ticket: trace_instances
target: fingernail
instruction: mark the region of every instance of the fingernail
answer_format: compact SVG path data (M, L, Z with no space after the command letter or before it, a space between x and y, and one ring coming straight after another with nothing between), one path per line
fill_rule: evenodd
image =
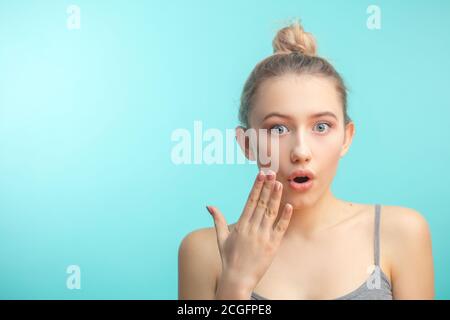
M276 191L280 191L281 187L282 184L280 182L276 182L275 185L275 189Z
M275 177L275 173L272 171L268 171L266 177L267 175L268 180L273 180Z
M210 210L209 206L206 206L206 208L211 215L213 214L211 208Z
M259 181L263 181L265 176L263 171L261 169L258 174L257 179Z

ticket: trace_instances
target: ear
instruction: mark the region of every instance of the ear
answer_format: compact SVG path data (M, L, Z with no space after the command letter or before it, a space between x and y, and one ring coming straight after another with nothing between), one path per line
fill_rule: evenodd
M353 122L351 122L346 125L345 130L344 139L344 143L341 150L340 157L342 158L348 151L352 142L355 132L355 127Z
M256 157L254 155L254 150L252 150L250 143L250 138L247 133L247 129L241 126L237 126L235 129L236 135L236 139L242 151L245 155L246 158L251 161L256 161Z

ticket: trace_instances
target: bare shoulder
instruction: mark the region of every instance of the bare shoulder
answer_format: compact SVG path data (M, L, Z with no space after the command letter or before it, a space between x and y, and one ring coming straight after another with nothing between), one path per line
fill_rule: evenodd
M217 243L217 239L215 227L198 229L190 232L182 239L178 249L178 291L179 299L213 299L215 294L217 278L221 271L221 261L220 254Z
M178 299L183 300L196 300L203 299L205 300L214 299L215 293L215 279L217 271L214 255L215 255L213 234L209 228L202 228L188 233L182 240L178 249Z
M214 255L220 258L220 255L217 243L217 238L216 231L214 227L210 227L208 228L202 228L189 232L182 240L180 245L179 250L188 253L195 253L196 255L205 256L206 259L211 262L217 262L212 259ZM229 224L228 226L230 231L233 229L235 224Z
M219 255L217 244L216 236L215 231L215 227L211 228L203 228L192 231L187 234L182 240L179 246L178 253L179 251L179 258L180 260L185 258L190 260L194 260L201 262L204 267L203 268L209 267L211 268L215 268L216 262L214 258L218 253Z
M382 206L381 225L381 238L384 255L389 261L390 268L394 277L396 272L404 272L405 267L414 263L422 263L423 259L431 259L431 235L428 223L422 214L416 210L411 208L398 206Z
M382 208L382 226L385 236L394 241L395 240L404 241L413 238L418 239L428 237L430 232L428 223L422 214L416 210L411 208L399 206L392 206L384 205Z
M434 295L434 277L432 248L430 228L423 214L412 208L396 206L384 206L382 210L382 223L381 230L382 248L389 261L394 297L396 299L433 299Z

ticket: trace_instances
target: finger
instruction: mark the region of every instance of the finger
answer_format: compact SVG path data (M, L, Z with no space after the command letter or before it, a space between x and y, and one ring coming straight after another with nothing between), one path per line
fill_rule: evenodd
M244 227L248 222L250 218L256 207L265 179L265 173L261 170L258 174L256 178L253 186L250 192L242 214L237 223L237 226Z
M250 219L249 223L252 229L259 229L262 217L267 209L269 201L273 188L274 183L276 175L273 171L267 171L266 177L263 188L262 188L260 196L255 209L251 218Z
M275 225L273 229L272 235L272 239L274 242L279 244L285 233L288 227L290 220L292 216L293 209L292 205L288 204L286 204L283 209L282 215L278 221Z
M229 234L229 231L228 226L223 214L221 213L219 209L211 206L206 206L207 209L213 217L216 231L218 245L220 249L222 248L223 244L227 238Z
M275 181L274 185L274 189L271 195L271 197L269 201L268 208L262 218L261 225L261 229L268 231L272 228L275 220L278 215L282 193L283 187L282 183L278 181Z

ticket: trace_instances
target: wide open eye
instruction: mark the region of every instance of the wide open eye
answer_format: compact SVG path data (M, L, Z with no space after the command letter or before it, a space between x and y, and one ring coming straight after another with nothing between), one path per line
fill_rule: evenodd
M288 130L286 126L282 125L275 125L270 128L270 133L273 134L277 134L279 135L284 133ZM282 129L284 128L285 130Z
M328 127L328 131L332 126L332 125L326 122L320 122L316 124L315 127L319 127L320 125L321 130L318 131L321 133L325 132L327 131L327 127Z

